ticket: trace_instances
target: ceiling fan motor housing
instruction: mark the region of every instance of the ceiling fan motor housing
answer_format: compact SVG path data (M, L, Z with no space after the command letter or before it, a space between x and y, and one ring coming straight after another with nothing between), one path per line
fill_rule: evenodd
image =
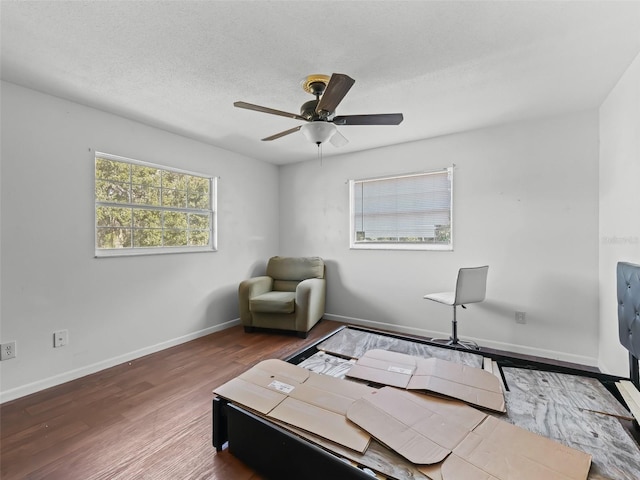
M316 112L316 108L320 99L315 99L306 102L301 106L300 111L300 115L310 121L320 118Z

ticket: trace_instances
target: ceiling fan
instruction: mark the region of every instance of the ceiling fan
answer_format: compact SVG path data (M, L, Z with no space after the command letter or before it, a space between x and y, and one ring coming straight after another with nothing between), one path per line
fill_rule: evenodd
M402 113L383 114L335 115L335 110L356 81L345 74L334 73L330 76L317 74L307 76L302 83L302 88L307 92L315 96L314 100L307 101L300 107L300 114L291 113L240 101L234 103L235 107L301 120L307 123L262 139L262 141L271 141L301 130L306 138L319 146L329 140L336 147L345 145L349 141L337 130L336 125L344 126L353 125L399 125L403 120Z

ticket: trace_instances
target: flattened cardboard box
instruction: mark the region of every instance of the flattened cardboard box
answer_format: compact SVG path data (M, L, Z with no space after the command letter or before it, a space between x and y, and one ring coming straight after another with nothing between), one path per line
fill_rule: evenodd
M480 407L499 412L505 412L506 408L502 389L499 378L484 370L434 358L427 359L399 353L382 350L369 350L359 359L346 375L349 377L410 390L421 390L436 393L461 400Z
M381 442L419 466L417 468L430 478L448 480L581 480L587 479L592 456L492 417L461 402L422 395L391 387L385 387L366 395L352 404L346 416Z
M271 359L263 361L249 370L214 390L215 394L269 417L312 433L362 453L365 451L370 441L370 435L346 419L346 412L353 402L374 390L364 385L318 374L280 360Z

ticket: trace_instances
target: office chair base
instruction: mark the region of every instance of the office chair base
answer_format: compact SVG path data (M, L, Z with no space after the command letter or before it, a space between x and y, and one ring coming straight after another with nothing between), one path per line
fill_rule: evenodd
M448 338L433 338L429 341L437 343L443 343L447 346L461 347L470 350L480 350L480 346L476 342L470 341L464 341L457 338L450 337Z

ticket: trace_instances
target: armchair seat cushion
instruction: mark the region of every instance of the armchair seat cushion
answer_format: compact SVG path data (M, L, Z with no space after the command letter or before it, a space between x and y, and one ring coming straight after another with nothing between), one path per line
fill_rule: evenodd
M250 311L258 313L293 313L295 310L295 291L271 291L257 296L250 299L249 303Z

